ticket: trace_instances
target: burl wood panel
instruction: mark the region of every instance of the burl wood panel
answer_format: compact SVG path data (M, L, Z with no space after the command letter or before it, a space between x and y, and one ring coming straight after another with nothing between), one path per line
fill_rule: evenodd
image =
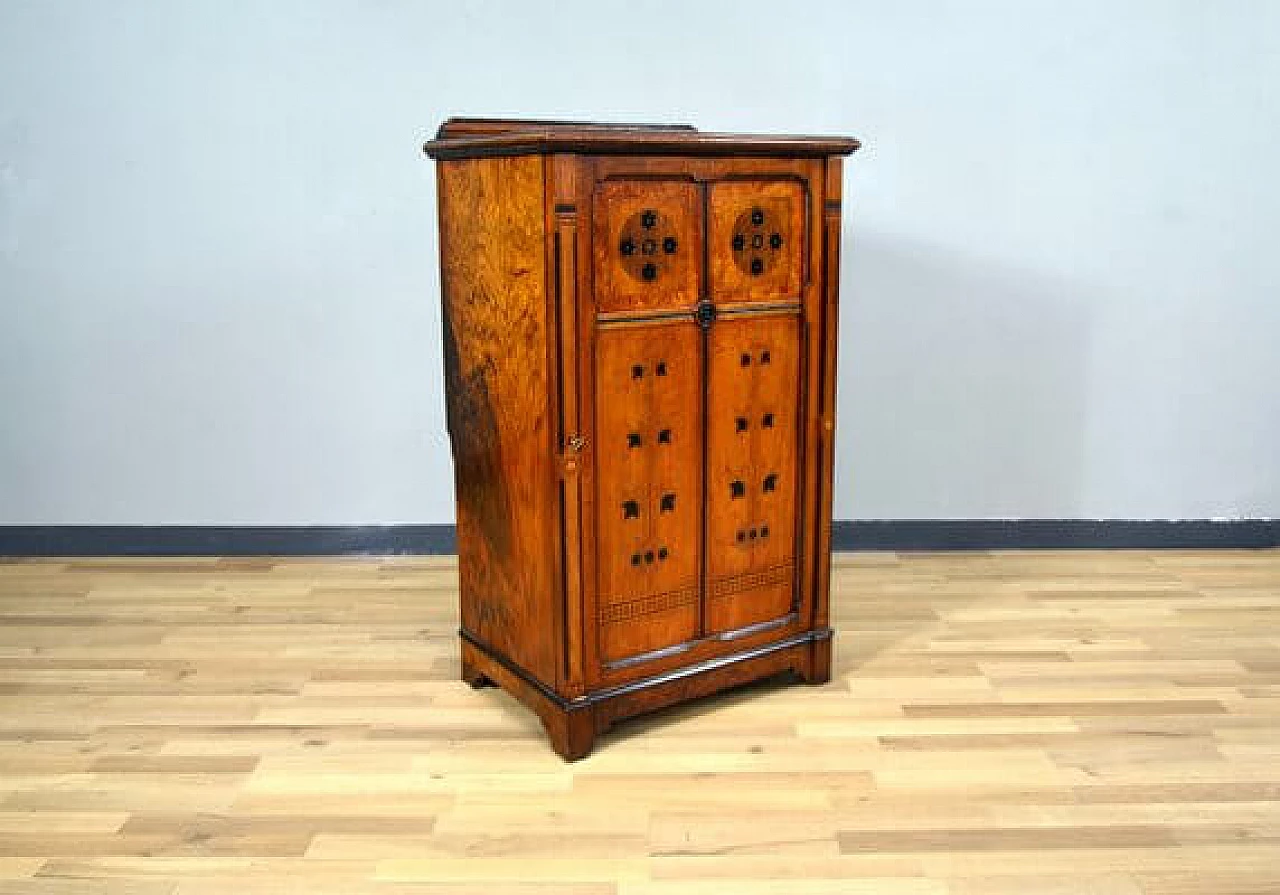
M692 321L602 328L597 335L596 356L597 569L601 656L607 662L687 641L696 634L699 612L702 435L700 332Z
M595 223L593 245L596 308L603 312L632 312L656 309L691 308L698 299L703 240L700 190L692 183L648 180L611 180L597 185L593 203Z
M707 455L708 573L706 624L708 632L726 631L784 616L791 611L794 593L800 390L800 318L795 312L719 319L709 330Z
M803 267L805 193L802 184L795 180L735 180L715 183L710 188L709 249L712 298L719 303L799 301Z
M438 168L447 410L457 489L457 530L463 627L543 681L555 681L556 648L552 627L556 589L551 558L555 534L554 473L549 431L548 328L542 158L534 156L440 162Z

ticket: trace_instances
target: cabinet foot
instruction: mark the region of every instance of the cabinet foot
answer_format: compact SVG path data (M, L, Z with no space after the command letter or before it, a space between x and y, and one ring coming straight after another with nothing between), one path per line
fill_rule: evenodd
M832 661L832 642L830 637L810 642L803 664L796 671L804 683L811 685L820 685L828 683L831 679Z
M554 711L543 716L542 720L554 750L566 761L576 761L587 756L593 749L596 736L594 711L589 710Z
M474 689L479 689L496 686L495 682L478 669L474 663L468 661L464 658L462 662L461 675L461 679Z

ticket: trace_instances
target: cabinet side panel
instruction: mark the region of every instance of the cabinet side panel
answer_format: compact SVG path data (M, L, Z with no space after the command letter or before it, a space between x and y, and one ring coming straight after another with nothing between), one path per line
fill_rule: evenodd
M555 541L555 471L552 456L548 370L548 328L542 160L540 156L443 161L438 168L444 336L448 425L455 466L462 625L471 634L549 684L556 682L553 602L556 598L553 552Z
M824 181L823 226L824 251L823 264L823 291L821 420L818 459L818 499L816 577L814 585L814 627L826 627L829 622L829 609L834 472L836 362L840 274L842 159L834 157L827 160Z

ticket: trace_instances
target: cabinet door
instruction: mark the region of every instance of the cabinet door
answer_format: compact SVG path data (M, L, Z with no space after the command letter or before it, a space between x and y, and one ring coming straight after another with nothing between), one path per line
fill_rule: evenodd
M699 623L702 431L700 332L692 321L642 323L600 328L596 340L597 569L601 659L607 663L694 640Z
M800 320L798 312L721 318L709 330L707 418L707 546L706 629L708 633L730 631L782 618L792 611L794 599L800 386Z
M803 190L796 180L690 182L678 180L620 178L594 183L592 206L592 306L583 337L591 345L587 388L593 408L594 482L587 523L593 527L594 633L597 671L618 679L646 673L677 654L705 658L730 650L738 637L795 619L801 397L801 297L805 235Z

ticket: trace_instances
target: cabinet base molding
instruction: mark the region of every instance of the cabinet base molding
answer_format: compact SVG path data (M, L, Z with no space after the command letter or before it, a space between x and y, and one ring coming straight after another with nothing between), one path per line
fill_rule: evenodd
M565 699L464 629L460 631L462 679L473 687L498 686L538 714L556 752L567 760L576 761L591 752L596 736L607 732L616 722L679 703L789 672L807 684L822 684L830 681L832 657L832 630L826 628L803 633L780 641L587 694L579 699Z

